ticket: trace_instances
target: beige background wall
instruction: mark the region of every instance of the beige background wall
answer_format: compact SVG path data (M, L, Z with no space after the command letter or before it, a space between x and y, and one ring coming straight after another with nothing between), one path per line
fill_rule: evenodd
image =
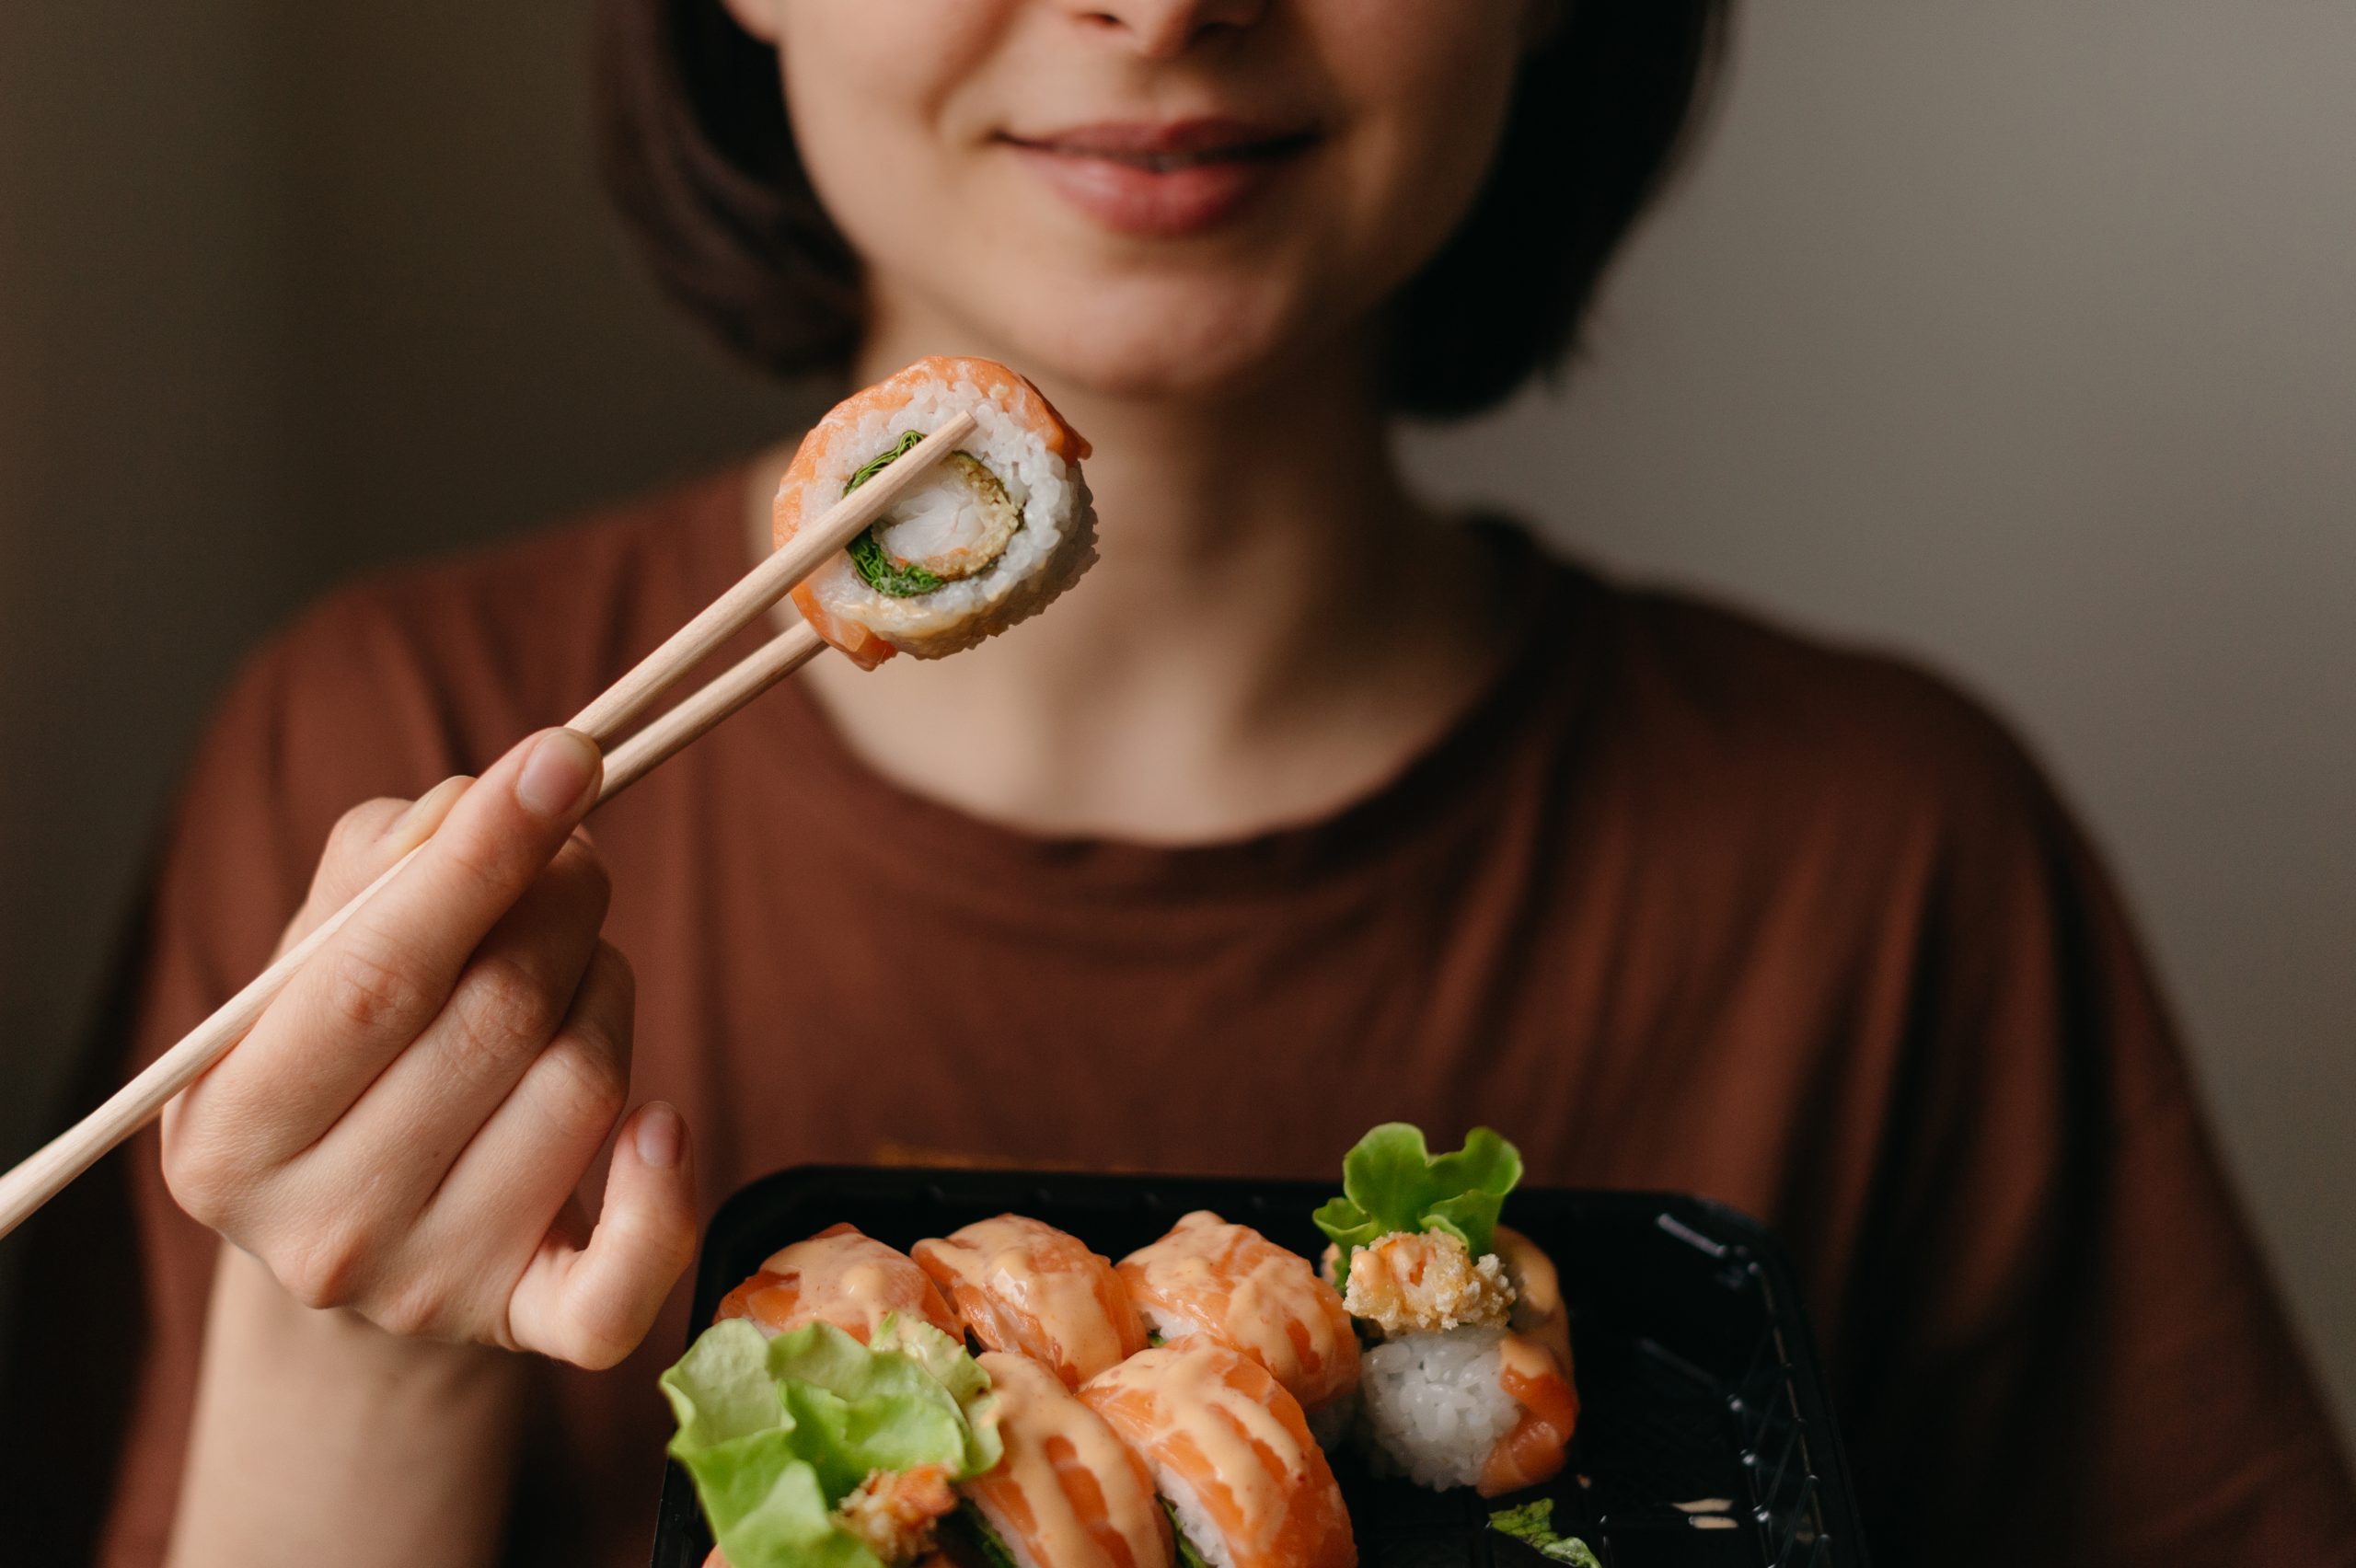
M1968 681L2023 725L2115 858L2188 1023L2229 1150L2344 1413L2356 1409L2356 8L2329 0L1985 0L1970 5L1771 0L1750 14L1727 110L1701 168L1619 275L1576 382L1473 431L1410 442L1414 463L1444 493L1510 501L1573 548L1625 571L1705 584L1790 618L1916 652ZM690 468L782 425L792 401L719 364L632 278L585 170L583 6L553 0L422 0L397 8L250 0L9 0L0 6L0 1157L29 1147L178 758L236 654L319 584L364 562L493 535Z

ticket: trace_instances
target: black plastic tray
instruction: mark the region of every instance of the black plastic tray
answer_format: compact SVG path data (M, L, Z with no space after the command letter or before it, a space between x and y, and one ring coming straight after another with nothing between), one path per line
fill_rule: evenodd
M1540 1568L1545 1558L1486 1528L1490 1508L1551 1494L1557 1529L1582 1537L1609 1568L1862 1568L1867 1558L1819 1364L1788 1262L1762 1226L1727 1207L1680 1194L1518 1190L1506 1216L1556 1260L1571 1309L1582 1418L1568 1467L1548 1486L1496 1503L1369 1477L1352 1460L1336 1460L1364 1568ZM1069 1230L1114 1259L1157 1239L1183 1213L1209 1207L1312 1258L1323 1245L1308 1216L1333 1190L1327 1184L1206 1179L852 1168L801 1168L757 1180L729 1199L713 1221L699 1261L693 1322L707 1324L721 1297L778 1248L841 1220L898 1248L1001 1212L1020 1212ZM684 1470L671 1465L663 1492L653 1568L699 1568L711 1542ZM1715 1499L1731 1504L1711 1527L1676 1505Z

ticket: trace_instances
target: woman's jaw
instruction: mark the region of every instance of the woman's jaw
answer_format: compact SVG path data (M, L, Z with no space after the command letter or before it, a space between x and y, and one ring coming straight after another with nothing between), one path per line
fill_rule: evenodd
M1062 393L1131 401L1230 402L1293 380L1304 357L1363 337L1390 298L1438 249L1476 194L1501 129L1519 51L1520 4L1492 0L1367 11L1362 0L1208 7L1193 42L1141 41L1175 5L1079 8L1040 0L961 0L953 8L893 0L740 0L770 7L799 156L828 212L864 262L878 304L904 321L923 316L948 334L927 347L989 352Z

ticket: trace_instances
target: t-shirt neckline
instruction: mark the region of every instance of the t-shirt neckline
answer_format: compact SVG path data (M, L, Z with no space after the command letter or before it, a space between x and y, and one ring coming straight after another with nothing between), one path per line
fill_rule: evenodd
M1163 845L1094 835L1052 835L987 819L918 792L882 774L859 756L810 691L791 680L754 705L782 767L818 770L820 787L804 797L835 803L843 814L827 827L851 836L871 852L931 876L1031 885L1047 882L1061 895L1209 897L1242 895L1367 874L1432 825L1480 809L1475 795L1520 735L1572 698L1591 666L1598 582L1577 567L1547 555L1521 527L1502 517L1479 513L1464 525L1484 530L1506 559L1507 580L1524 585L1525 602L1495 623L1510 627L1518 645L1478 696L1388 776L1353 800L1325 813L1225 839ZM709 590L713 597L743 573L744 532L741 502L748 475L741 468L722 486L707 541Z

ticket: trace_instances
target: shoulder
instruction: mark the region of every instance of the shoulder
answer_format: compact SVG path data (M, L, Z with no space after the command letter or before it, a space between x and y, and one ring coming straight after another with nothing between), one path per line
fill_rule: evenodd
M645 648L672 629L739 570L742 470L733 468L462 555L378 569L319 598L253 655L224 713L258 709L306 752L341 747L384 761L390 753L441 774L481 766L529 729L561 721Z
M372 796L411 796L450 773L476 771L532 729L560 721L717 590L712 578L733 571L744 476L733 469L463 555L376 570L323 594L248 656L214 711L187 774L172 834L220 834L227 818L246 824L240 841L267 835L279 859L306 867L340 813Z
M1683 592L1596 583L1588 596L1600 623L1594 644L1598 713L1630 762L1667 808L1724 817L1784 842L1812 830L1840 834L1856 852L1936 838L1950 846L1984 847L2040 834L2058 810L2050 783L2009 724L1956 681L1912 658L1803 633L1729 605Z

